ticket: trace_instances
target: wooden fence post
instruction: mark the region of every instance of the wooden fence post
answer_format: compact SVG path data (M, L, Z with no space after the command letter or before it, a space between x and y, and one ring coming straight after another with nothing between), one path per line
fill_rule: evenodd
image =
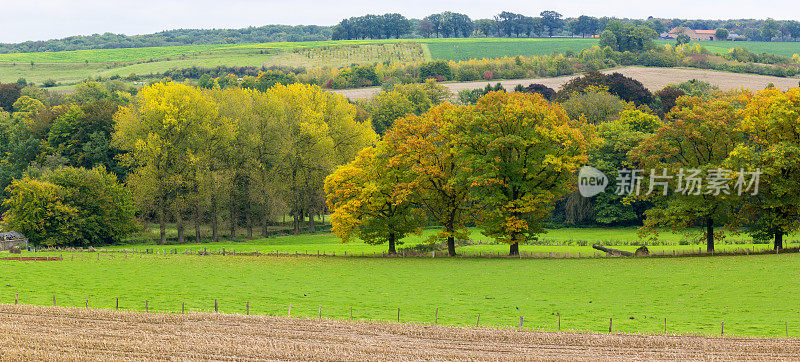
M400 308L397 308L397 322L400 323Z
M247 301L246 304L246 315L247 315L251 314L249 312L249 301Z
M518 329L522 329L524 320L523 321L523 316L520 316L519 319L519 324Z
M85 301L85 308L89 308L88 307L89 298L87 297Z
M479 325L480 319L480 314L478 314L477 317L476 323L476 327L480 326Z
M218 313L218 303L217 299L215 299L214 304L214 309L215 313Z
M609 333L612 333L613 321L613 317L610 317L609 329Z
M18 299L18 295L19 294L15 293L15 305L18 305L19 304Z
M561 316L559 311L558 316L558 330L561 331Z
M185 302L182 302L182 312L180 313L185 314Z
M288 317L291 318L291 312L292 306L293 305L289 304L288 313Z
M149 302L147 299L145 302L145 308L147 314L149 311Z
M320 304L318 312L318 318L321 319L322 311L322 307Z
M664 318L664 333L666 336L667 332L667 318Z
M435 325L438 325L438 309L439 309L437 306L435 313Z
M724 336L724 321L722 321L721 324L721 336Z
M57 306L56 301L56 297L57 296L53 295L53 306Z
M350 307L350 318L352 321L353 317L353 309L354 308Z

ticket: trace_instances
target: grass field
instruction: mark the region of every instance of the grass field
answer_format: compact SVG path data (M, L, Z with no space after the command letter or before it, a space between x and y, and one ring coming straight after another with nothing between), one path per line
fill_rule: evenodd
M523 55L527 56L549 54L554 52L579 51L597 44L597 39L567 38L458 38L440 39L361 40L204 45L119 49L109 49L51 52L0 54L0 82L11 82L23 77L32 82L41 83L50 79L66 85L73 84L91 77L127 76L131 74L146 75L187 67L242 66L340 67L355 63L408 62L430 59L461 60ZM800 42L699 42L713 52L725 53L733 46L745 47L755 52L766 52L790 57L800 51ZM672 42L659 40L659 45Z
M151 311L180 312L183 304L192 311L212 311L216 300L222 313L243 313L247 302L252 314L287 315L290 304L293 316L316 317L321 305L324 318L348 319L352 307L354 319L396 320L399 307L402 321L433 323L438 308L438 323L452 325L474 325L479 313L482 325L509 327L517 325L519 316L524 316L527 328L557 329L559 312L565 329L608 331L609 318L614 318L614 331L655 333L663 330L665 317L669 332L718 333L721 321L725 321L726 333L759 336L778 336L784 334L785 323L789 323L789 334L800 335L800 282L795 277L800 271L800 254L668 258L530 259L442 258L348 258L162 255L154 254L102 254L99 261L95 253L64 253L64 261L36 262L0 261L0 270L5 280L0 302L13 304L15 293L22 304L51 305L55 294L59 306L84 306L87 299L91 307L114 308L117 297L123 309L144 310L146 300Z
M360 322L236 315L195 313L184 315L150 314L77 308L0 305L0 329L13 332L0 335L3 360L253 360L332 361L389 360L551 360L588 361L630 359L641 360L744 360L779 359L788 360L800 358L800 338L789 339L685 336L668 334L650 336L564 332L544 332L508 329L464 328L398 323Z

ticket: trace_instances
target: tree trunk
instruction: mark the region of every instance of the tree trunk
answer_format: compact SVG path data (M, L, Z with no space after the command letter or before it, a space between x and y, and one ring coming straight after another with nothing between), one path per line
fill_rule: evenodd
M248 208L246 218L247 236L248 240L253 238L253 222L252 211L249 204L248 203Z
M176 212L176 223L178 243L181 244L185 243L185 226L182 213L180 211Z
M515 256L519 255L519 243L517 242L514 243L510 245L510 250L509 255L511 256Z
M303 217L299 211L295 211L292 216L293 218L293 227L294 235L296 236L300 234L300 221L299 219Z
M269 220L269 212L265 207L264 211L262 223L263 227L262 232L262 236L265 238L269 236L268 232Z
M782 230L780 230L775 233L774 240L774 249L777 251L783 249L783 234L784 234Z
M201 242L201 233L200 229L202 224L202 213L199 206L196 208L195 215L195 240L196 244Z
M707 218L706 223L706 234L707 252L712 253L710 252L714 252L714 228L713 219L711 218Z
M456 256L455 245L455 240L454 236L449 236L447 239L447 244L448 252L449 256Z
M212 195L211 209L212 207L211 213L212 239L213 242L219 242L219 212L216 198Z
M396 254L396 250L395 246L396 242L396 236L394 233L390 233L388 242L389 244L389 254Z
M160 233L160 244L162 245L166 244L166 227L165 214L163 210L164 209L160 210L159 211L159 216L158 214Z
M310 212L308 214L308 226L309 232L313 234L314 233L316 232L316 227L314 217L314 213Z
M236 236L236 231L237 221L236 216L235 205L233 201L232 200L229 206L229 233L231 240L234 240Z

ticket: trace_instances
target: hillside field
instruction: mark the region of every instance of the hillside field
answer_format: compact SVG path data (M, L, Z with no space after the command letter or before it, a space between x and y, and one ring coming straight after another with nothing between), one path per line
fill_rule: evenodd
M127 76L131 74L144 75L188 67L243 66L339 67L354 64L366 64L387 62L412 62L430 59L461 60L523 55L541 55L555 52L578 51L598 44L596 39L578 38L439 38L435 39L411 39L361 40L205 45L118 49L106 49L52 52L0 54L0 82L14 82L20 77L39 84L47 80L53 80L63 86L68 86L91 77ZM789 57L800 52L800 42L699 42L713 52L725 53L733 46L745 47L755 52L766 52ZM667 44L671 41L658 40L658 44Z

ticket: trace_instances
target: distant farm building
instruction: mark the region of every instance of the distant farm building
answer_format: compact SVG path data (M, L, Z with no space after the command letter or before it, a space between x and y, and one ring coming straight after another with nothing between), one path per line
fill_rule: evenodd
M739 37L737 34L729 34L728 38L724 39L718 39L716 35L716 30L711 30L691 29L687 27L675 27L667 33L661 34L661 38L666 39L676 39L680 35L686 35L693 41L712 41L729 40L733 40Z
M25 236L20 233L15 231L0 233L0 250L9 250L14 246L18 246L23 249L27 247L28 240Z

